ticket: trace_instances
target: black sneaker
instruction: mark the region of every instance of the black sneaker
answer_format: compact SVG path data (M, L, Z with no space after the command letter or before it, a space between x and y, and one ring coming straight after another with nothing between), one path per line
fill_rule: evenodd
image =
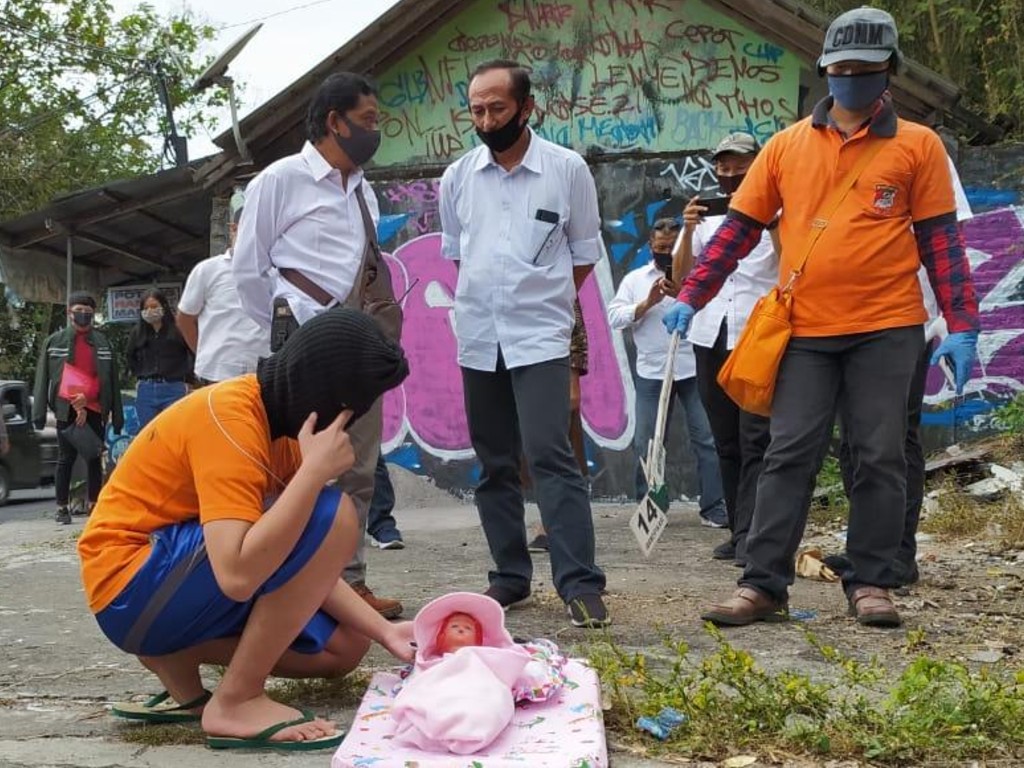
M61 525L70 525L72 522L72 518L69 510L67 506L61 506L56 510L55 521Z
M491 585L483 594L497 601L505 611L528 606L532 601L532 597L529 591L524 594L506 587Z
M548 536L542 533L535 536L528 545L528 551L536 553L547 553L549 550Z
M728 540L714 548L712 552L712 558L718 560L734 560L736 557L736 549L731 540Z
M607 609L601 596L595 593L587 593L572 599L566 605L572 625L579 628L597 629L608 626L611 622Z

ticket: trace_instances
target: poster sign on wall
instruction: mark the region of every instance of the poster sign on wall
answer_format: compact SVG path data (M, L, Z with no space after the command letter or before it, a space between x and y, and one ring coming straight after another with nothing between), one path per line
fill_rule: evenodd
M141 285L121 286L107 289L107 322L120 323L135 322L138 318L139 306L145 292L153 288L161 290L165 295L172 310L176 310L181 291L181 283L160 283Z

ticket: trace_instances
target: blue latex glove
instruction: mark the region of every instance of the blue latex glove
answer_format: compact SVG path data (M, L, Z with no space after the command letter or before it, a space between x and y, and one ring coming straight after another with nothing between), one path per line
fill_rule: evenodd
M662 321L666 329L669 334L678 331L681 337L685 337L695 312L694 308L678 300L673 307L663 316Z
M945 357L953 369L956 394L961 395L977 359L977 351L978 331L966 331L951 333L946 337L932 355L931 362L932 366L938 364L941 358Z

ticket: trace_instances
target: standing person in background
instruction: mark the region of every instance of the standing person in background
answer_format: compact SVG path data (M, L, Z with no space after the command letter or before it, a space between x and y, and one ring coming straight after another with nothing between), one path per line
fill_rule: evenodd
M189 275L178 303L176 321L182 336L195 357L195 374L202 384L214 383L255 371L258 359L269 355L269 332L250 318L242 308L232 272L231 261L244 199L241 193L236 193L231 202L232 211L229 226L230 247L225 253L206 259L195 266Z
M714 436L731 535L729 540L716 547L711 555L716 559L729 560L741 568L746 562L746 539L753 514L757 485L770 437L768 418L742 411L717 383L717 375L739 339L755 303L772 289L778 277L778 259L772 237L773 228L764 233L752 252L727 279L718 295L695 315L688 337L693 346L698 389ZM706 208L699 204L699 197L694 197L683 211L684 227L674 247L672 274L680 281L688 275L714 233L725 220L725 216L704 216ZM729 197L736 192L760 149L754 137L746 133L730 133L718 144L712 156L720 188Z
M533 565L528 549L520 471L520 456L526 455L549 545L554 585L575 627L605 627L610 621L601 594L606 576L596 564L594 530L586 483L574 459L568 437L570 378L569 349L576 292L601 256L600 219L595 183L582 156L537 136L527 125L535 105L528 71L513 61L492 61L478 66L471 75L468 94L471 116L481 144L445 169L439 190L443 256L459 263L454 312L470 439L483 468L475 499L494 563L486 594L508 609L530 599Z
M42 346L36 370L32 411L34 426L40 430L45 427L47 407L53 411L56 417L58 438L58 457L55 482L56 504L56 522L65 525L72 523L69 507L71 473L79 452L63 433L70 425L89 426L102 441L108 417L116 434L123 429L123 413L117 365L109 341L92 327L97 303L91 294L76 291L69 297L68 308L69 326L49 336ZM91 510L99 496L103 480L101 455L87 461L87 515ZM73 377L77 383L73 387L69 384Z
M231 263L242 306L255 322L270 332L271 348L275 352L300 325L338 305L365 311L364 298L374 291L391 293L390 276L377 244L378 201L362 169L380 147L381 135L378 125L380 116L376 87L365 76L342 71L326 77L310 102L306 123L307 140L299 152L272 163L250 182ZM374 490L374 474L380 452L382 424L381 401L348 430L356 455L356 463L338 480L342 490L352 496L364 534ZM385 618L395 618L404 611L400 600L375 595L366 582L365 536L360 536L344 577L354 590ZM390 337L397 342L401 334L393 329Z
M650 236L651 262L628 273L623 279L614 298L608 306L609 323L613 330L631 329L637 352L635 388L636 392L636 422L634 442L638 460L635 476L636 500L642 500L648 491L647 476L639 461L648 457L648 447L654 436L662 385L668 361L667 342L660 320L673 305L672 297L679 287L669 279L672 263L672 249L681 228L675 219L663 218L654 223ZM710 425L699 395L692 346L682 339L676 354L669 416L677 403L684 409L691 449L696 459L698 474L700 517L701 524L713 528L724 528L728 522L720 472Z
M585 439L581 413L581 377L586 375L588 370L588 345L587 332L578 297L574 303L574 322L570 344L570 411L569 434L570 441L576 461L582 475L589 485L589 470L585 448ZM535 534L528 546L530 552L549 552L548 537L541 522L535 528ZM521 464L521 480L524 488L530 488L532 481L529 474L528 464L524 455Z
M159 289L150 289L144 293L140 303L139 318L128 339L128 363L130 372L138 379L136 405L140 430L164 410L187 394L189 383L193 376L192 355L174 321L174 316L165 295Z

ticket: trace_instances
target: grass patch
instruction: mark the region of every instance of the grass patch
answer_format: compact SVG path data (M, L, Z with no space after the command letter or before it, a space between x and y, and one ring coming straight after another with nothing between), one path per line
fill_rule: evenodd
M338 707L357 706L369 684L371 675L368 671L358 670L343 677L299 680L273 678L268 685L268 694L277 701L292 706L312 708L327 706Z
M972 496L961 489L955 477L949 476L943 480L937 496L938 510L922 516L920 530L946 539L987 537L994 541L1001 550L1014 550L1024 548L1024 505L1016 495L1007 492L1000 499L988 501Z
M816 481L816 493L809 510L809 522L821 526L830 526L838 524L845 524L849 513L849 502L844 489L839 459L830 454L824 460Z
M206 737L198 723L188 724L163 724L127 723L118 727L116 731L117 736L124 742L146 746L199 745L204 745Z
M667 753L692 759L719 759L741 751L762 756L797 755L819 758L869 760L873 765L888 766L977 759L1024 758L1024 671L1011 674L996 666L974 671L959 663L917 656L896 676L876 661L861 662L845 656L806 633L808 641L835 673L836 680L822 682L793 670L771 673L758 667L749 653L732 647L717 630L708 628L716 643L715 651L702 658L695 658L686 643L665 638L659 653L626 652L608 639L590 646L589 655L612 707L605 720L626 742L645 746L652 754ZM639 716L654 716L667 706L686 714L688 720L662 744L639 732L634 725ZM923 641L916 635L908 645L908 654Z

